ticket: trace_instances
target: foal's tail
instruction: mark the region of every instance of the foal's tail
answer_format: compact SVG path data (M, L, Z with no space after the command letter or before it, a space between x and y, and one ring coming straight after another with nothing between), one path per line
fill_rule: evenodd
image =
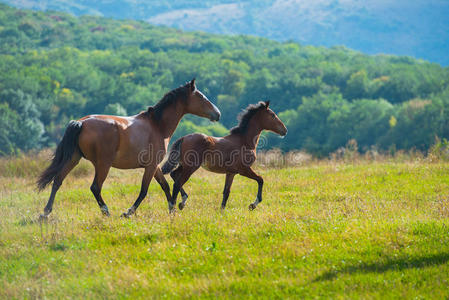
M38 179L37 184L39 191L43 190L46 186L52 182L61 170L66 163L71 160L74 153L78 149L78 138L82 128L82 123L79 121L73 121L72 119L69 123L62 139L58 145L55 152L54 156L49 167L42 172Z
M183 141L183 137L182 137L177 140L174 143L171 147L167 161L163 164L162 169L163 174L167 174L169 173L178 166L180 160L181 154L181 146Z

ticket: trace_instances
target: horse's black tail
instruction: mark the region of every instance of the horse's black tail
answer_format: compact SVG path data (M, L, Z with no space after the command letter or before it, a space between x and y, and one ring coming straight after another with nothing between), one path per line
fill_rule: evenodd
M58 145L54 154L54 156L49 167L43 171L38 180L37 184L39 191L43 190L46 186L52 182L61 170L66 163L71 160L73 155L75 151L79 149L78 142L78 138L82 128L82 123L79 121L70 121L62 139Z
M181 155L181 147L183 139L183 137L175 141L171 148L169 152L168 158L161 168L164 175L165 174L170 173L179 163L179 162Z

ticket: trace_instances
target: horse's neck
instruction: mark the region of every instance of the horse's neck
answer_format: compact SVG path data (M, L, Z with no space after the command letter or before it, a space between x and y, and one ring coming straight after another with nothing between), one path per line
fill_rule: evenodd
M165 109L163 112L163 116L161 117L160 126L161 132L164 139L171 138L179 123L184 114L184 112L178 105L174 104Z
M256 149L262 130L261 126L255 121L251 120L246 133L244 137L244 141L247 147L251 149Z

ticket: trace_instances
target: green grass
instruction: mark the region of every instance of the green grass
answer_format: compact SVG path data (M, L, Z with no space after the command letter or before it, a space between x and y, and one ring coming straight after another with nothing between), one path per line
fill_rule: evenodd
M449 294L449 163L375 163L364 162L353 164L315 162L303 167L276 169L258 169L265 181L263 202L251 213L247 205L254 200L257 189L256 183L239 175L235 178L226 212L219 210L224 177L204 171L197 172L185 187L190 196L185 209L173 216L168 215L167 203L159 186L154 181L150 187L150 196L144 201L134 217L122 220L119 215L129 207L138 195L142 171L112 171L102 193L113 215L109 218L103 217L89 189L92 173L83 171L67 179L57 196L53 213L44 225L36 221L46 203L49 190L37 195L31 177L0 177L0 298L119 298L134 297L149 298L313 298L320 297L343 298L447 298ZM80 168L87 171L88 164Z

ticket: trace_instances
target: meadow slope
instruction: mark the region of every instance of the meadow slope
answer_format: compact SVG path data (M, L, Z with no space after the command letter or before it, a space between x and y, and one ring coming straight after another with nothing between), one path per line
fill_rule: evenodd
M149 298L309 298L321 297L344 298L444 298L449 296L449 179L447 163L398 163L392 162L351 164L320 162L301 167L278 169L258 169L265 179L264 200L254 212L247 211L248 204L254 199L257 187L253 181L238 176L234 182L226 212L221 212L219 208L224 177L203 171L194 174L186 189L190 196L186 209L169 217L166 202L158 185L153 182L150 187L150 196L142 204L134 218L122 219L118 216L131 205L139 191L141 171L112 171L104 187L103 194L112 214L110 218L103 217L89 189L92 174L86 162L65 182L56 199L54 210L47 223L41 224L35 220L46 202L49 190L37 195L34 185L34 176L19 173L10 166L10 173L3 167L0 179L0 298L117 298L134 297Z

